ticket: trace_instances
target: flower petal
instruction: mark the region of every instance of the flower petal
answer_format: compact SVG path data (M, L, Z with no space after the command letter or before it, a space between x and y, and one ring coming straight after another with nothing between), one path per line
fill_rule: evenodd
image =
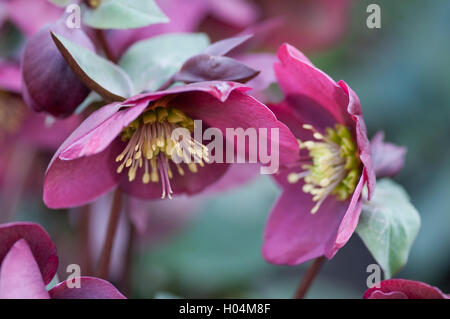
M406 147L400 146L390 143L384 141L384 133L380 131L372 138L371 143L372 160L376 177L379 178L388 177L392 177L396 175L403 168L405 160L405 156L407 151Z
M251 87L236 82L226 81L207 81L203 82L195 83L179 86L177 86L167 90L148 93L137 95L127 100L123 104L125 105L130 104L132 105L139 102L143 101L150 102L167 95L183 93L194 92L202 92L207 93L214 97L222 102L225 102L233 91L238 91L245 92L251 90Z
M335 81L322 71L313 66L311 62L299 51L295 48L288 44L283 44L278 51L278 56L280 63L275 64L275 72L282 90L287 96L291 95L302 96L306 99L313 101L329 112L338 123L346 123L347 118L344 114L347 112L348 98L340 86Z
M422 282L403 279L390 279L381 281L379 288L374 287L367 290L362 297L365 299L449 299L449 296L445 294L437 288Z
M81 277L81 288L68 288L68 281L62 282L57 285L50 290L49 293L52 299L126 299L126 297L119 292L112 284L104 280L98 278L90 277Z
M347 110L355 124L356 136L360 159L364 166L363 173L367 181L368 193L368 197L369 201L375 189L376 180L375 173L372 164L370 143L367 135L367 131L365 123L363 118L362 113L361 105L359 99L356 94L343 80L338 83L349 97Z
M64 143L65 147L61 149L58 157L63 160L72 160L86 156L94 155L103 151L118 137L122 130L126 127L140 115L144 111L148 104L146 103L139 103L125 110L119 112L121 104L115 103L109 106L105 106L94 113L82 123L78 129L70 137L71 142ZM107 117L108 113L112 115Z
M52 242L49 236L43 228L37 224L22 222L4 224L0 225L0 265L10 249L18 240L23 239L27 241L39 267L45 284L48 284L53 278L56 273L58 264L58 259L55 246Z
M366 181L364 176L362 176L359 181L355 189L350 202L346 201L347 205L347 209L345 215L344 215L337 231L337 235L333 245L331 249L326 254L327 258L331 259L336 253L339 249L345 245L350 238L354 232L358 223L362 207L362 199L361 195L363 187Z
M327 127L335 127L336 121L328 111L321 107L314 101L299 95L291 95L286 97L284 101L276 105L272 104L268 105L269 107L275 114L278 119L289 127L296 137L303 141L308 140L312 140L313 138L311 131L303 129L302 124L309 124L320 130Z
M311 195L307 194L302 191L302 183L292 184L286 188L277 202L272 212L269 217L264 234L263 255L268 262L276 264L296 265L323 255L327 255L330 248L333 244L337 233L337 229L347 209L348 201L337 201L331 196L323 202L318 212L311 214L311 210L315 203L311 199Z
M0 299L49 299L49 297L38 265L25 239L20 239L13 245L1 263L0 272Z
M225 173L228 167L228 164L213 163L211 164L207 164L203 167L198 167L198 172L194 173L190 172L186 164L180 164L184 171L184 176L179 175L175 166L171 164L171 168L174 176L171 180L171 186L175 196L184 194L191 195L201 192L207 187L218 181ZM162 192L161 180L157 183L151 182L147 184L143 184L142 181L143 170L139 170L135 181L129 183L127 174L122 173L122 178L120 184L121 189L125 192L135 197L143 199L154 199L161 198Z
M194 119L199 119L203 120L204 125L219 129L225 137L226 135L226 130L241 128L245 130L249 128L255 128L259 134L259 129L263 128L267 128L267 141L273 142L279 149L279 164L288 163L294 161L298 158L298 143L295 137L287 127L277 119L270 109L252 97L237 90L231 92L227 100L223 103L209 95L205 94L191 94L176 98L172 102ZM278 129L279 135L279 139L272 139L271 133L275 133L270 129ZM246 143L246 154L249 150L249 143ZM255 145L255 149L259 156L259 147ZM271 145L267 145L268 153L270 154Z
M58 158L54 159L47 170L44 182L44 201L47 206L53 209L79 206L88 203L106 193L116 186L120 177L116 172L117 168L114 159L122 150L123 145L117 138L107 149L100 153L87 157L83 157L72 160L62 160Z

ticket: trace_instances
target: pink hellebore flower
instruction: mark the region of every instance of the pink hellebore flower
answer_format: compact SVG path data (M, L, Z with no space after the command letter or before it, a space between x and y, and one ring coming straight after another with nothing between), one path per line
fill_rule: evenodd
M445 294L437 288L422 282L403 279L388 279L380 282L380 287L378 288L374 287L367 290L362 297L365 299L450 299L450 295Z
M302 53L288 44L283 44L278 51L279 62L275 66L275 71L282 90L286 96L284 101L277 105L269 106L280 120L286 124L299 140L299 160L290 164L276 178L284 190L269 218L264 235L263 255L267 261L277 264L295 265L323 255L330 259L349 240L357 225L361 210L363 186L367 184L370 198L375 186L375 177L371 162L370 147L358 97L345 82L341 81L337 83L311 63Z
M56 273L58 262L55 245L51 241L47 233L39 225L31 223L13 223L0 225L0 299L7 299L124 299L125 297L111 284L101 279L89 277L81 277L81 288L69 288L66 282L60 283L50 290L46 291L46 286L52 279Z
M279 141L280 163L294 160L297 155L293 151L297 144L295 138L285 125L278 121L272 112L264 105L245 93L249 88L241 84L232 82L211 81L184 85L164 91L138 95L120 103L114 103L101 108L86 119L74 133L67 139L56 153L47 170L44 185L44 201L50 208L71 207L81 205L92 201L117 186L130 195L144 199L154 199L166 196L170 198L172 193L192 195L198 193L219 179L228 168L228 164L220 163L209 163L210 150L192 137L173 140L172 133L176 128L184 128L192 133L194 127L194 120L202 120L203 129L209 127L216 128L225 136L226 128L268 128L268 137L272 128L279 129ZM187 156L196 160L187 164L185 160L175 160L180 154L175 149L180 145L188 152ZM270 136L266 142L271 144Z

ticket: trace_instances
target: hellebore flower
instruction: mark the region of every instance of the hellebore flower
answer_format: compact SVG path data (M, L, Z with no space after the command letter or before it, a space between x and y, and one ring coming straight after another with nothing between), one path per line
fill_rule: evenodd
M46 286L52 279L56 273L58 262L55 245L51 241L47 233L39 225L31 223L12 223L0 225L0 299L95 299L121 299L125 298L116 288L106 281L97 278L85 277L80 278L81 288L70 288L66 282L60 283L50 290L46 291Z
M66 117L72 114L76 107L86 98L90 91L75 75L58 50L51 37L50 31L63 36L73 42L83 46L94 52L94 46L91 41L82 29L71 29L66 26L64 17L54 24L45 26L28 40L25 49L22 62L23 92L23 96L26 103L29 107L38 112L45 112L56 117Z
M226 128L278 129L279 140L275 141L268 137L266 141L259 142L277 143L280 162L294 160L298 154L293 153L297 145L295 138L285 125L278 121L267 107L245 93L249 88L239 83L214 81L179 86L168 90L138 95L120 103L112 103L95 112L83 122L77 130L67 139L56 153L47 170L44 186L44 201L48 207L54 208L78 206L90 202L118 185L124 192L142 199L154 199L166 196L170 198L172 193L193 195L201 191L219 179L226 172L228 164L222 163L209 163L210 150L196 139L183 137L181 141L173 139L172 132L178 128L185 128L192 133L195 120L202 120L202 127L216 128L225 136ZM189 154L187 156L196 160L187 164L184 160L178 160L180 155L177 149L181 144Z
M403 168L405 160L405 156L407 151L406 147L398 146L392 143L384 142L384 132L379 132L371 139L371 144L372 162L376 177L379 178L386 177L390 177L394 176Z
M365 299L449 299L450 295L445 294L437 288L422 282L403 279L390 279L388 280L384 280L379 283L380 287L378 288L374 287L367 290L362 297Z
M275 66L275 71L282 90L286 96L284 101L277 105L269 106L274 112L278 119L286 124L298 139L300 156L297 161L289 164L276 178L284 190L270 215L265 231L263 253L265 259L272 263L295 265L323 255L330 259L348 241L355 229L361 210L363 186L367 184L370 198L375 186L375 177L371 162L370 147L358 97L345 82L341 81L337 83L311 63L302 53L288 44L283 44L278 51L279 62Z

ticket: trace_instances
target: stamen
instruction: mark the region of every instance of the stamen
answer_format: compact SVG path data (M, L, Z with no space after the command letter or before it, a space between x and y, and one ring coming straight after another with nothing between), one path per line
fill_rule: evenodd
M162 198L172 198L173 192L170 181L173 177L173 173L169 159L175 164L177 173L181 176L185 176L185 172L180 164L180 160L187 164L189 171L193 173L198 172L198 166L204 167L204 162L209 163L210 161L208 148L192 138L188 139L182 138L178 141L172 138L172 131L183 126L192 132L194 128L194 122L178 109L158 106L155 108L147 111L140 117L123 130L121 134L122 141L129 141L120 155L118 155L115 160L120 164L117 169L117 173L122 173L124 168L128 168L128 180L131 182L135 180L140 169L143 169L141 180L143 184L147 184L151 182L156 183L161 180L162 192Z
M302 127L306 130L312 131L314 140L302 141L299 140L299 147L309 152L307 163L304 156L299 162L294 163L293 167L300 167L304 170L299 173L290 173L287 178L289 183L296 183L301 179L305 180L301 191L312 195L312 200L316 203L310 212L314 214L318 211L322 203L332 194L336 195L339 200L346 200L353 192L356 187L357 181L360 175L360 162L358 152L352 136L346 127L342 125L336 125L335 129L329 128L325 129L326 136L319 132L310 124L303 124Z

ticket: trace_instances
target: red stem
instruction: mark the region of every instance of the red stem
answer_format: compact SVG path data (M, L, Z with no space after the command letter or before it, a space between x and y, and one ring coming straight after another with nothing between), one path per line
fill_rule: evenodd
M119 222L122 205L122 194L119 188L114 191L114 196L109 219L105 239L102 250L98 265L97 273L97 277L107 280L108 278L111 258L115 237Z
M295 294L294 299L303 299L306 295L312 283L319 272L321 268L325 261L325 257L322 256L314 260L312 264L308 269L306 273L302 279L299 285Z
M130 222L128 222L129 226L128 244L127 244L124 267L120 284L122 290L125 295L130 295L132 291L132 285L131 281L132 277L131 275L133 262L134 252L134 247L136 240L136 231L134 225Z

